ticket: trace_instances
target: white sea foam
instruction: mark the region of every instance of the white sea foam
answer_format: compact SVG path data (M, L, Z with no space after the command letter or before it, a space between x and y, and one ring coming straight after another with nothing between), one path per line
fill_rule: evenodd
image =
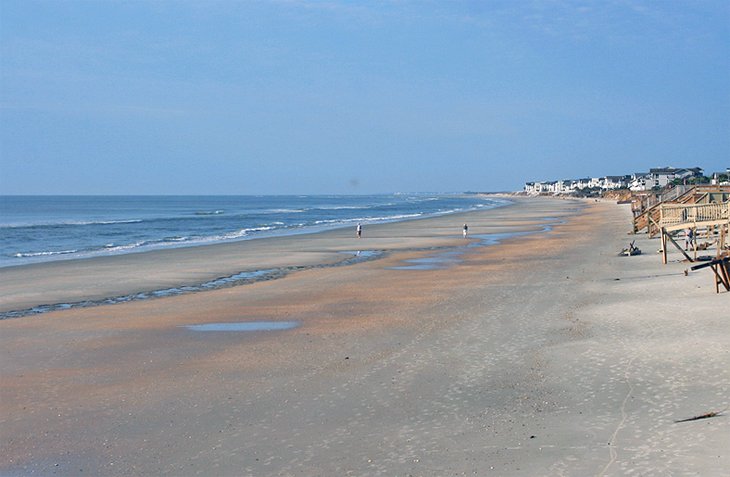
M31 252L21 252L14 254L15 257L20 258L26 258L39 257L61 255L65 255L69 254L78 253L78 250L65 250L61 251L53 251Z
M110 247L105 248L105 252L118 252L127 251L139 248L144 246L149 243L145 241L139 241L137 242L128 244L120 245L114 245Z
M26 222L7 224L0 224L0 229L14 229L23 228L46 227L77 226L100 225L130 224L144 222L140 219L126 219L124 220L101 220L97 221L93 220L89 221L65 220L61 221L50 221L30 222Z
M195 212L195 215L207 216L212 215L221 215L225 213L225 211L223 210L215 210L211 211L199 211Z
M12 265L80 257L121 254L148 250L210 244L277 235L296 234L349 226L358 222L369 224L405 220L505 205L503 201L455 195L411 194L373 196L307 196L283 198L276 197L253 200L242 198L201 199L196 197L140 199L123 197L107 199L108 207L81 199L15 199L19 204L16 215L8 215L0 226L0 267ZM30 206L42 205L35 217ZM53 217L54 209L65 215ZM70 204L68 211L63 208L64 200Z
M283 208L281 209L270 209L259 211L257 212L260 213L302 213L307 211L307 209L289 209Z
M421 217L425 214L419 213L412 214L403 214L387 216L365 217L359 217L343 219L330 219L318 220L314 222L315 225L338 224L347 224L361 222L378 222L393 221Z
M366 210L374 208L370 206L321 206L315 208L321 210ZM394 206L394 203L388 203L384 204L378 204L374 207L382 207Z

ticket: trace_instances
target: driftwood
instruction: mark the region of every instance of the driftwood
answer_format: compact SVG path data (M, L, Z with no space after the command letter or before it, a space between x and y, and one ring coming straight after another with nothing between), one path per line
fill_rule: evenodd
M685 419L677 420L673 421L676 423L680 423L693 421L710 418L719 416L723 414L725 410L721 411L715 411Z
M641 250L637 247L635 247L635 241L632 241L629 245L629 247L622 250L619 254L619 256L628 256L639 255L641 254Z

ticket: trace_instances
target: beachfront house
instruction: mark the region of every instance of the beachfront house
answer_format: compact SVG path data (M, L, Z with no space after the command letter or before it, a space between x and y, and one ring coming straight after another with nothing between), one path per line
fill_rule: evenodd
M665 167L663 168L654 168L649 170L649 179L647 182L647 188L661 188L666 186L671 183L676 179L686 180L695 177L701 177L703 174L703 168L681 168Z
M603 182L603 178L600 178L596 177L590 179L588 187L591 188L602 188Z
M730 185L730 168L726 168L725 172L716 172L712 173L711 178L711 185Z
M611 190L623 188L627 188L630 176L606 176L603 180L603 189Z
M572 184L572 180L564 180L560 181L557 181L556 184L555 189L556 187L556 193L561 194L565 194L572 193L573 191Z
M664 187L674 180L675 174L676 169L668 167L663 168L654 168L650 169L648 179L646 184L648 188L659 188Z
M523 190L526 194L531 195L538 194L537 190L540 186L538 181L538 183L534 182L526 182L524 187Z
M581 179L577 179L573 180L571 186L572 190L582 190L586 188L590 187L591 179L592 178L579 178Z
M650 179L650 173L635 173L630 176L630 178L628 186L630 190L635 191L643 191L647 190L647 184Z
M554 193L554 182L527 182L524 187L524 192L530 195L537 195L545 193Z

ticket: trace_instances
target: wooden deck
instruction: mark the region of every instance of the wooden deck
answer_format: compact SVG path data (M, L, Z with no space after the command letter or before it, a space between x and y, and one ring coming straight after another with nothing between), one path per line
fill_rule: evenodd
M729 202L730 198L730 186L712 185L696 185L692 186L676 186L660 193L645 195L637 195L633 201L634 225L634 234L646 229L651 237L661 233L660 217L660 209L663 205L672 204L704 204Z
M730 230L730 202L722 203L684 204L660 204L659 209L659 219L657 225L661 231L662 251L663 263L667 264L667 245L670 243L681 251L689 262L697 260L697 243L698 229L704 229L706 237L709 239L719 235L716 240L718 257L725 252L726 244L726 238ZM690 230L695 239L692 243L694 254L694 259L687 254L674 240L671 233L681 230Z
M692 204L660 204L660 211L659 226L667 232L688 228L694 228L727 224L728 220L730 203L724 203Z

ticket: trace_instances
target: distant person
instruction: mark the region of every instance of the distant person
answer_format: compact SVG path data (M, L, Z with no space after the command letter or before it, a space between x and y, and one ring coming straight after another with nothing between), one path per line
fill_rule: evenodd
M685 228L685 251L687 251L689 247L692 247L694 242L694 234L692 229L691 228L687 228L686 230Z
M362 234L362 225L359 223L358 223L356 228L356 232L357 238L361 238Z
M466 238L467 238L468 232L468 225L465 223L463 226L463 237Z

